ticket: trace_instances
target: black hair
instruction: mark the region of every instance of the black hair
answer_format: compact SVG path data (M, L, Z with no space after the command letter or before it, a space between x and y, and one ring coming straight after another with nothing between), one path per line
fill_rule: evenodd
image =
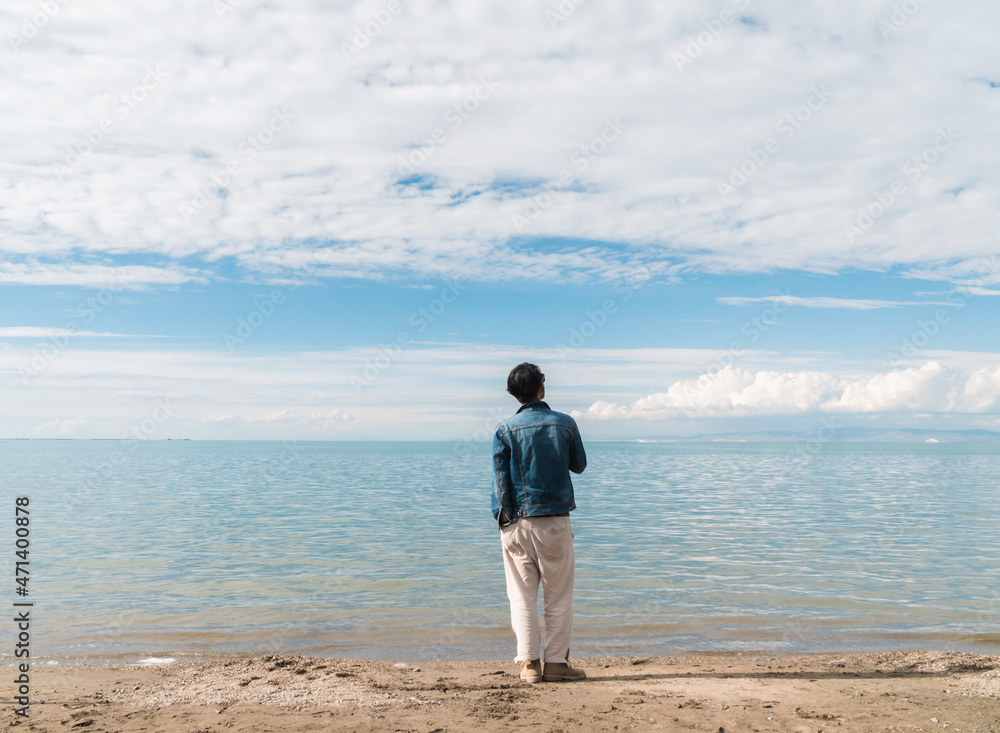
M507 381L507 392L513 396L522 404L528 403L535 398L544 382L545 378L538 366L532 363L524 362L513 368L509 374Z

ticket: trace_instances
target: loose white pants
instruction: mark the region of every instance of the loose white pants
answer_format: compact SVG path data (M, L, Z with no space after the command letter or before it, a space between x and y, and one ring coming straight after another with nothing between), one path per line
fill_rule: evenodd
M537 601L539 581L543 591L545 637L544 662L549 663L568 663L573 611L572 600L575 571L573 540L569 517L542 516L538 517L524 517L500 530L508 596L511 608L512 626L517 638L517 662L539 659L540 633L537 610Z

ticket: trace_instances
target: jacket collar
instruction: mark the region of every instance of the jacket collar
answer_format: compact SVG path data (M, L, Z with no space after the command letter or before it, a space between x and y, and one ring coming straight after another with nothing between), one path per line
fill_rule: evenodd
M522 405L515 414L519 414L524 410L538 407L546 409L550 409L546 402L539 400Z

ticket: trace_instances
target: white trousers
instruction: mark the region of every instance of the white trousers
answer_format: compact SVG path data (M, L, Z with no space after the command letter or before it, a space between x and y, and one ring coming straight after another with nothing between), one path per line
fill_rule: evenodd
M548 663L568 663L573 611L572 600L575 572L573 540L569 517L524 517L500 530L508 598L510 602L513 629L517 638L517 662L539 659L540 632L537 609L538 586L540 581L543 591L545 638L544 661Z

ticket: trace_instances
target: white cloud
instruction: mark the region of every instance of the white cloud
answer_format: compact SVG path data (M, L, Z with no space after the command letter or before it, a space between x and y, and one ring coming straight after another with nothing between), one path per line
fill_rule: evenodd
M992 253L1000 178L994 175L996 90L982 80L1000 78L994 46L998 6L985 0L955 5L928 3L898 31L883 39L877 23L892 14L888 3L778 1L740 11L754 22L732 24L690 65L678 70L673 59L720 9L693 1L584 4L553 30L544 13L556 3L497 0L461 4L414 0L349 63L341 48L382 3L242 2L220 18L215 3L196 0L140 5L109 1L64 4L37 34L6 54L0 128L11 152L0 167L0 248L13 263L30 254L44 257L50 264L0 266L0 282L101 285L111 280L104 258L154 256L178 263L136 272L133 283L150 285L200 281L223 260L283 278L298 249L324 249L324 274L375 277L410 274L490 279L511 276L549 280L607 279L624 265L664 263L718 273L792 268L823 272L902 265L935 273ZM575 181L521 233L536 237L578 238L627 245L559 248L519 241L511 218L564 169ZM899 177L908 188L858 241L847 241L842 227ZM770 136L781 145L727 204L716 188ZM387 185L402 156L423 146L438 128L448 136L416 170L424 178L413 185ZM951 125L959 140L916 180L907 180L902 167ZM831 99L787 140L775 125L801 107L816 85L825 85ZM620 118L625 133L581 171L573 156L600 133L607 117ZM496 87L466 118L446 116L491 75ZM11 0L6 28L14 33L40 8L35 0ZM262 132L281 108L293 118L264 145ZM179 208L208 187L203 209L186 221Z
M142 289L150 286L177 285L189 282L204 283L208 281L208 275L203 271L177 266L159 267L132 265L114 266L73 263L63 264L32 261L27 263L0 262L0 284L39 285L70 285L114 290L129 289Z
M677 380L664 392L654 393L625 405L598 400L578 416L599 420L630 418L660 419L671 417L701 418L726 416L783 415L829 412L856 414L915 413L1000 413L1000 369L984 368L971 373L948 368L937 361L922 365L869 376L855 377L816 371L752 371L731 366L695 379Z
M211 424L233 424L237 423L250 424L292 423L297 424L341 422L347 422L355 420L350 414L337 408L331 411L302 415L297 415L285 410L270 414L258 416L244 417L233 414L218 416L203 417L200 422Z
M819 372L803 372L751 371L730 366L694 379L683 379L675 382L664 392L653 393L626 406L605 402L594 403L585 413L586 417L601 419L616 417L641 417L655 419L672 416L695 417L712 417L723 415L781 414L816 410L838 388L838 380L835 376Z
M84 418L73 418L62 420L52 420L37 426L30 431L33 436L42 437L69 437L74 436L80 431L94 425L92 420Z
M787 306L801 306L809 308L858 310L869 310L907 306L945 305L954 307L956 303L929 301L892 301L868 299L847 299L828 297L802 297L787 295L776 296L750 297L719 297L716 301L729 305L745 305L762 302L776 303Z
M922 279L952 282L959 286L959 290L965 292L973 292L986 286L1000 284L1000 255L987 251L977 257L963 258L958 254L955 261L940 265L932 269L924 268L912 268L904 272L905 276ZM991 294L995 291L987 290L984 294Z
M33 327L22 326L18 327L0 327L0 338L56 338L78 336L121 337L161 338L162 336L146 334L125 334L105 332L98 332L56 327Z
M919 368L904 369L850 381L844 384L840 394L826 401L821 408L826 411L856 413L915 412L946 412L952 409L948 396L961 376L937 362L932 362Z
M966 293L977 296L1000 296L1000 290L998 290L980 287L968 287L960 287L956 288L957 292Z
M993 411L996 405L1000 403L1000 367L995 369L983 368L976 371L957 389L952 392L950 396L956 406L960 406L969 412L985 413Z

